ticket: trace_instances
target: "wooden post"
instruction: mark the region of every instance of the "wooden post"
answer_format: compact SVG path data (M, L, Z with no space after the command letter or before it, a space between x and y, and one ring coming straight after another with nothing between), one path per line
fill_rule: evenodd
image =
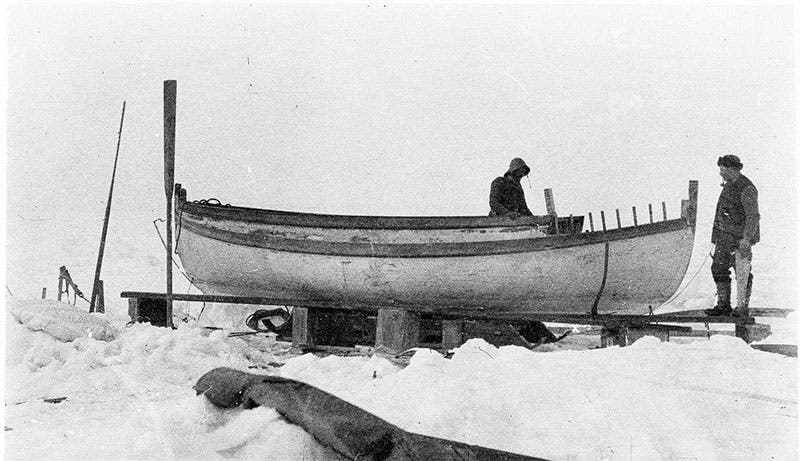
M419 314L408 310L387 308L389 309L378 309L376 337L375 347L384 349L394 353L398 353L417 346L419 341L420 319Z
M632 207L632 211L634 226L637 227L638 227L638 221L637 217L636 208L635 206Z
M104 284L103 280L98 280L98 285L96 288L96 296L95 294L96 299L95 312L101 313L105 313L104 302Z
M690 180L689 185L689 197L687 209L685 217L690 226L695 226L696 222L697 212L698 190L698 180Z
M298 348L310 347L315 345L315 319L316 321L315 310L301 307L294 307L292 310L292 346Z
M605 211L601 211L601 219L602 227L603 231L606 231L606 226L604 212Z
M662 206L663 218L666 222L667 218L667 211L665 202L662 201Z
M591 212L588 213L589 219L590 229L593 233L594 230L593 217Z
M96 302L97 294L96 290L100 277L109 220L116 172L119 154L123 124L124 120L126 102L124 100L123 104L119 130L118 135L118 141L109 191L106 207L105 214L97 260L95 275L93 283L93 290L90 299L90 305L89 312L96 312Z
M620 215L619 209L616 209L616 219L618 228L621 228L621 224Z
M175 130L176 126L176 88L177 84L175 80L167 80L163 82L164 104L164 174L166 202L166 268L167 274L166 287L168 297L166 301L166 325L169 329L173 327L172 316L173 318L172 287L172 197L174 185Z
M131 297L133 298L128 298L129 307L128 312L131 321L135 322L139 322L139 298Z
M653 213L652 204L648 204L649 214L649 221L652 225L653 221Z
M62 294L64 290L64 286L63 285L65 281L63 277L59 274L58 285L58 289L57 300L60 301L62 300Z
M548 188L544 190L547 212L553 218L555 234L559 234L560 233L557 215L555 208L552 190Z
M46 287L43 287L42 290L42 298L40 299L46 299Z

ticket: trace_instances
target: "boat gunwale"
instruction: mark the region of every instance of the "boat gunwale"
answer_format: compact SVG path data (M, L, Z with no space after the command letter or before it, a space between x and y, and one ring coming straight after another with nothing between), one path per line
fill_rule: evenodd
M265 233L259 234L239 232L214 227L182 219L180 223L182 229L181 233L188 231L207 238L227 243L286 252L353 257L386 257L409 258L486 256L550 250L598 244L689 229L694 237L694 228L688 224L685 218L676 219L603 231L586 232L574 234L563 234L515 239L459 242L411 243L335 242L306 239L292 239ZM693 247L693 237L686 249L690 254Z
M480 216L377 216L321 214L262 209L227 205L221 205L182 201L176 209L178 216L184 213L199 215L211 218L250 223L282 225L286 226L349 229L408 230L466 229L481 228L527 228L552 225L552 216L548 215L523 216L516 218ZM574 216L573 220L583 222L583 216ZM561 221L570 218L560 217Z

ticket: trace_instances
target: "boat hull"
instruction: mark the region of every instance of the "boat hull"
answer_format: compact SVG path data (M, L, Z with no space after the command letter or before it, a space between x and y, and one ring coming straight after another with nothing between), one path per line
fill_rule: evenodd
M495 220L473 226L432 224L415 228L407 222L394 226L370 221L352 226L323 226L332 220L302 221L307 215L278 216L265 210L241 209L182 203L176 247L187 274L204 293L210 294L327 300L379 305L416 304L431 308L480 307L500 312L535 312L588 313L595 304L599 313L643 313L662 304L676 292L688 267L694 241L694 227L686 218L609 231L547 236L539 223L524 225ZM396 222L400 218L381 218Z

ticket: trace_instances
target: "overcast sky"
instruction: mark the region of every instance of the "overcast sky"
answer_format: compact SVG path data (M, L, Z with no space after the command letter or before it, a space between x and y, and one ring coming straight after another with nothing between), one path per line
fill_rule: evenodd
M545 214L542 188L553 188L559 214L624 211L666 201L674 218L691 179L700 179L701 219L709 220L720 186L716 158L725 153L737 153L762 194L765 217L795 227L795 100L793 11L787 7L466 5L454 6L372 4L312 6L267 4L208 4L172 6L135 3L128 5L15 5L9 12L8 173L10 242L28 220L60 218L53 226L89 223L99 233L114 155L122 101L127 101L111 227L123 222L152 229L151 220L163 213L163 80L178 80L177 159L175 178L186 186L190 200L213 197L228 203L274 209L350 214L429 215L486 215L489 184L518 155L532 167L528 200L533 213Z

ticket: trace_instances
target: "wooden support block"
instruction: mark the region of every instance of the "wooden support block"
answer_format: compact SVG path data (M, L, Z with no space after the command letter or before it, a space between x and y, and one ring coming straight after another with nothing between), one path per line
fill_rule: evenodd
M131 321L135 322L139 322L139 298L128 298L129 307L128 312Z
M442 348L447 349L451 349L456 348L462 345L464 341L463 338L463 321L457 320L442 320Z
M394 353L398 353L417 346L419 340L420 322L420 317L418 313L407 310L399 309L387 309L378 309L375 347L384 349Z
M754 323L752 324L736 324L735 329L735 335L748 343L759 341L764 339L771 334L771 329L769 325L765 324Z
M601 347L622 346L627 346L627 327L623 326L603 326L601 330Z
M292 311L292 345L299 348L313 346L315 345L314 336L316 324L316 317L313 309L298 307L294 307Z

